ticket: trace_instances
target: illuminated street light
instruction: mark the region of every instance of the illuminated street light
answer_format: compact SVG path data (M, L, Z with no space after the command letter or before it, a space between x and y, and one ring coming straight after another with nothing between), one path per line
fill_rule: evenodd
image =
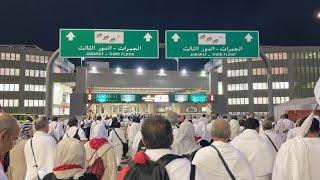
M121 68L119 67L117 67L115 73L116 74L122 74Z
M161 76L165 76L166 74L165 75L165 70L162 68L161 67L159 74L157 75Z
M185 69L184 68L181 72L183 76L187 75L187 70Z
M204 71L201 71L201 76L204 77L206 76L206 71L202 70Z
M138 75L139 74L142 74L143 72L143 68L139 67L137 70Z

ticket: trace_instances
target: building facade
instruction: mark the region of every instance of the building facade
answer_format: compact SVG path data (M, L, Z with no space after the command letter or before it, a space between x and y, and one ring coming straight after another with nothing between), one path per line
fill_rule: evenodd
M0 104L6 112L13 113L19 113L42 114L44 113L45 99L45 93L46 89L45 85L46 71L46 66L50 56L53 52L45 51L36 46L31 45L1 45L0 48ZM59 60L55 61L54 72L57 73L68 73L74 71L74 65L66 61Z
M297 46L293 47L275 46L264 46L263 50L269 60L270 60L272 68L272 79L273 101L274 105L280 104L288 101L292 99L309 97L313 97L314 95L313 89L320 76L320 47L316 46ZM219 74L219 83L223 83L223 91L227 101L227 107L226 111L230 114L245 114L249 113L264 114L268 113L268 95L267 68L261 58L257 58L253 59L227 59L223 61L223 69L222 74Z

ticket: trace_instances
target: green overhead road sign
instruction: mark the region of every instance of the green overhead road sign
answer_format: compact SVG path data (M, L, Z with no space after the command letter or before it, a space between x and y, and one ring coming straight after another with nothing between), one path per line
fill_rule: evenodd
M60 52L60 56L64 58L132 58L159 58L159 49L158 45L159 43L158 30L133 30L111 29L60 29L60 37L59 42Z
M230 58L235 57L242 58L259 57L259 31L226 31L188 30L167 30L165 34L166 38L166 58Z

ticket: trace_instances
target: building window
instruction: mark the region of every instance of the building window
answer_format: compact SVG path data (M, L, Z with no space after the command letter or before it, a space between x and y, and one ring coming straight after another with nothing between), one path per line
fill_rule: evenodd
M0 106L5 107L18 107L19 105L19 100L17 99L0 99Z
M245 105L249 104L249 99L247 98L228 98L228 105Z
M235 77L244 76L248 76L248 69L243 69L239 70L228 70L227 73L227 77Z
M227 89L229 91L239 91L248 90L248 83L244 83L242 84L228 84Z
M223 83L222 82L218 82L218 95L223 95Z
M272 82L272 88L275 89L289 89L289 82Z
M268 89L268 83L264 82L265 83L252 83L253 89L254 90L264 90Z

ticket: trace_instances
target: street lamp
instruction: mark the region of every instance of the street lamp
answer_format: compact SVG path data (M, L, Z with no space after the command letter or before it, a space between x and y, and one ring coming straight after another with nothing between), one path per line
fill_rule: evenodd
M183 76L186 76L187 74L187 70L185 69L184 68L181 72Z
M318 12L317 17L318 18L320 19L320 12Z
M138 75L139 74L142 74L143 72L143 68L139 67L137 70Z

